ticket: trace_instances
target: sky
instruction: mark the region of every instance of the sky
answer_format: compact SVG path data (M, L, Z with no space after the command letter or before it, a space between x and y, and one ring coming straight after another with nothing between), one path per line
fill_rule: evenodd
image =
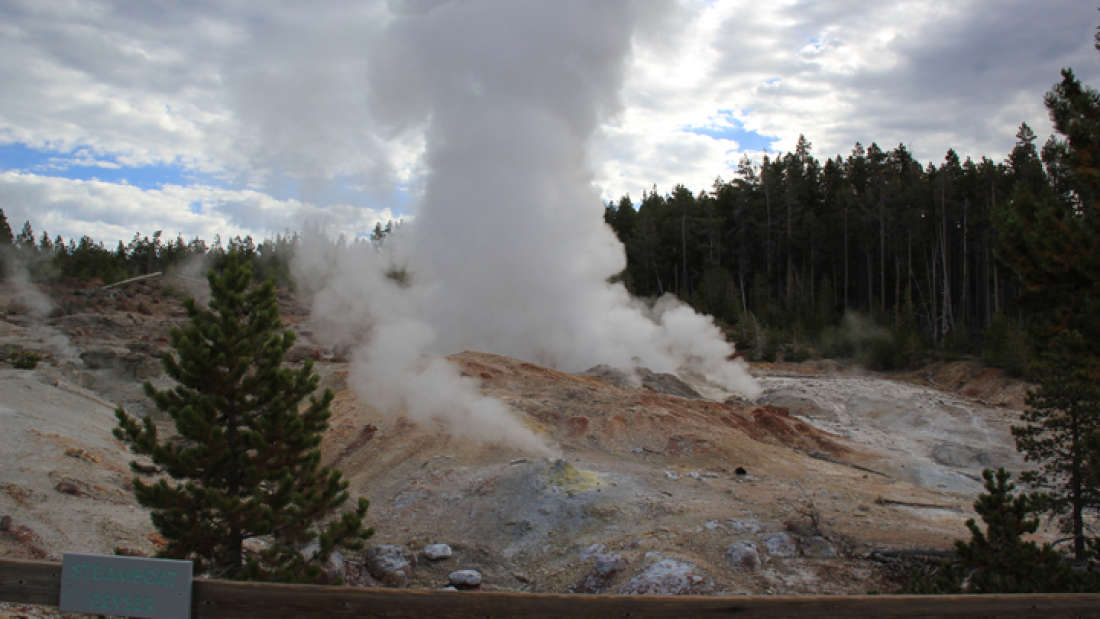
M15 233L29 219L36 233L75 239L86 234L110 247L139 233L207 239L250 234L259 238L313 226L351 238L368 235L377 222L418 216L432 171L431 116L416 112L417 101L393 97L429 75L451 88L480 88L439 72L446 54L431 64L404 62L417 52L394 42L392 25L411 15L431 12L447 0L290 2L219 1L143 2L1 0L0 15L0 203ZM500 80L543 82L533 92L553 103L559 89L597 93L601 100L580 111L588 115L578 154L584 171L561 182L590 183L604 202L657 187L664 194L680 182L695 191L710 189L715 177L731 178L739 160L791 150L803 133L819 158L848 154L857 140L890 149L903 142L921 162L940 162L949 146L964 156L1006 158L1020 122L1028 122L1043 141L1052 131L1041 97L1070 66L1084 82L1100 87L1100 56L1093 47L1098 7L1081 0L866 1L861 0L641 2L637 9L651 12L629 27L629 53L605 75L511 68ZM500 3L469 0L479 28L506 29L527 17ZM514 175L539 157L502 159L499 174ZM480 128L507 138L520 114ZM456 32L445 43L476 48L487 39ZM608 80L614 92L575 84L589 78ZM569 8L562 8L554 26L568 31ZM508 49L485 49L488 59L510 57ZM573 50L563 38L559 55L567 63ZM600 218L603 204L593 199L591 217ZM608 40L615 36L616 19L607 19ZM496 84L493 96L509 97L509 89ZM572 105L576 97L561 96L561 105ZM522 194L500 198L520 202Z

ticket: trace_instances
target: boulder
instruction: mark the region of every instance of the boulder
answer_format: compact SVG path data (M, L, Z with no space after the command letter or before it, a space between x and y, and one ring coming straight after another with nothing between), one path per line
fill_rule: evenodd
M769 555L782 558L793 557L798 554L798 548L796 539L788 533L784 532L780 532L765 539L765 546Z
M326 578L327 582L332 583L343 582L345 578L345 561L343 555L337 551L332 551L326 561L322 564L321 569Z
M626 561L618 554L601 554L595 554L595 564L588 574L569 590L573 593L598 593L603 591L610 583L612 579L626 567Z
M758 549L755 543L750 541L737 541L726 549L726 557L731 566L739 570L752 571L757 569L760 564L760 559Z
M697 572L697 567L691 564L673 559L660 559L635 576L619 590L621 594L664 595L683 595L704 593L708 589L705 578Z
M476 570L470 569L462 569L451 572L448 576L449 583L453 586L461 588L474 588L479 586L482 581L482 574Z
M260 537L251 537L243 539L242 543L242 549L246 554L257 555L268 549L270 547L270 543L266 540Z
M386 586L393 587L405 587L408 583L408 576L412 566L400 547L393 545L385 544L373 546L366 553L366 564L369 574Z
M426 545L423 552L428 559L433 561L437 561L449 558L452 556L452 549L448 544L437 543Z
M803 540L801 546L804 556L812 558L832 558L837 556L837 551L834 545L828 540L821 536L814 536Z

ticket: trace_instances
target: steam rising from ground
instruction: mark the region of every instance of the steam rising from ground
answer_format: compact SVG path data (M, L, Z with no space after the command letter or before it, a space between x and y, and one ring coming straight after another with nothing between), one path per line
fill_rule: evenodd
M635 31L658 29L654 2L508 2L493 3L453 2L416 3L427 9L398 14L371 50L371 107L381 126L395 134L424 130L426 179L416 219L387 241L381 253L366 245L339 251L326 244L307 242L297 268L299 279L317 288L314 316L324 339L353 346L351 382L365 400L417 419L446 418L454 432L544 452L538 437L514 419L501 403L482 397L472 379L460 377L450 365L424 356L471 349L504 354L574 372L601 363L622 367L645 366L659 372L690 371L753 398L760 390L741 363L726 360L734 351L711 321L669 297L650 306L631 298L623 286L606 281L626 265L623 248L602 220L602 206L590 172L587 143L599 124L617 110L619 88ZM404 285L384 274L395 267L410 274Z

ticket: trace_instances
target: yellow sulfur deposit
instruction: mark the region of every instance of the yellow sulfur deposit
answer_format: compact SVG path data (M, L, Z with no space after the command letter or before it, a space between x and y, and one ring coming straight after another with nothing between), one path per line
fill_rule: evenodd
M571 493L588 491L597 488L600 484L599 475L594 472L580 470L562 459L557 459L547 471L547 480L550 485Z

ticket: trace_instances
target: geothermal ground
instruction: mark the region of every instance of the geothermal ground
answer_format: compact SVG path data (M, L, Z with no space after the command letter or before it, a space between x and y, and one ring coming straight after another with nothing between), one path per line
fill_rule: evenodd
M369 498L376 553L391 553L403 575L380 573L361 555L344 557L343 572L351 584L439 588L452 570L478 569L484 590L559 592L738 594L812 594L886 592L897 588L887 550L946 549L963 536L984 467L1022 468L1010 434L1027 387L969 363L940 364L912 374L882 376L830 362L753 366L765 393L750 403L714 387L655 373L630 376L608 367L570 375L511 358L474 351L449 356L462 373L480 381L482 392L501 400L557 452L551 457L451 438L433 427L382 414L347 388L348 367L339 356L312 343L307 313L293 298L283 295L284 321L301 335L290 359L315 358L324 383L336 392L331 426L323 444L325 459L343 470L353 494ZM168 348L168 329L184 319L179 301L193 281L179 278L138 282L115 290L43 289L48 306L15 289L0 290L0 450L6 464L0 471L0 557L58 560L66 551L154 553L160 540L128 489L130 454L112 436L114 404L163 422L140 390L142 379L166 386L155 355ZM44 357L34 370L13 369L11 362L19 351L35 351ZM430 561L422 551L433 542L450 545L451 557Z

